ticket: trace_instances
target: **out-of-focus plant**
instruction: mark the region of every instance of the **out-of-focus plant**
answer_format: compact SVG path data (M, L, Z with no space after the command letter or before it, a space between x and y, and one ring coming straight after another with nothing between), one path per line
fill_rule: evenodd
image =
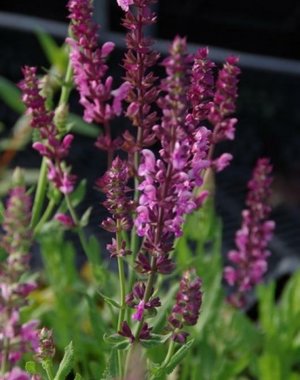
M275 224L267 220L270 210L267 204L271 179L271 166L266 158L259 160L248 185L249 190L241 228L236 235L236 250L229 252L230 266L222 267L222 223L214 211L214 175L229 165L232 157L228 152L216 157L215 146L225 140L233 140L237 120L235 116L239 71L237 58L230 56L219 70L209 58L205 47L190 55L185 39L177 36L171 45L168 56L162 60L153 49L151 40L145 35L146 27L156 22L156 15L151 9L152 0L117 1L125 13L122 23L127 30L123 82L116 86L109 72L108 58L113 53L114 43L98 44L98 27L92 19L93 6L91 0L70 0L68 4L70 27L66 45L61 48L46 34L38 35L52 66L45 76L39 77L35 67L23 67L24 79L20 84L22 104L19 91L4 80L0 81L1 97L17 112L27 111L21 118L27 136L32 135L34 148L42 158L31 211L24 183L21 192L14 189L3 215L4 245L1 253L0 292L1 317L9 327L0 327L1 375L4 380L41 379L56 380L137 379L263 379L299 379L300 311L297 301L300 291L299 272L289 280L279 300L275 301L275 284L259 285L257 293L259 315L256 321L251 320L245 311L248 302L247 293L262 281L267 267L267 245ZM85 233L93 204L80 216L76 207L85 199L86 181L77 177L67 163L76 124L84 133L96 139L95 146L107 152L108 170L97 180L96 187L106 196L103 204L108 214L100 224L113 238L106 250L117 266L111 269L97 239ZM16 266L19 262L10 258L23 253L19 243L29 231L41 254L44 268L35 275L36 289L31 288L22 298L8 296L7 288L28 288L28 259L12 274L8 262ZM84 121L70 114L68 105L73 84L79 92ZM111 130L113 119L126 117L135 128L118 136ZM86 256L86 264L78 269L76 256L79 246ZM9 139L9 149L19 149L27 140ZM165 68L165 76L161 80L153 73L158 62ZM229 298L225 293L223 277L236 288ZM30 339L23 331L25 326L31 326ZM39 320L41 331L28 321ZM20 217L12 204L25 211ZM160 147L158 151L151 149L155 144ZM28 258L29 243L24 256ZM66 239L73 234L75 241Z

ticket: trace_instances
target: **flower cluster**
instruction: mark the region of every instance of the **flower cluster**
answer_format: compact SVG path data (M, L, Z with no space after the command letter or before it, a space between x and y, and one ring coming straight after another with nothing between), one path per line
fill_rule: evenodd
M71 29L72 37L66 39L71 49L70 58L74 72L74 80L80 95L80 103L84 108L84 119L88 122L95 122L104 126L105 132L104 136L100 135L96 143L99 148L104 149L112 153L119 144L119 139L114 141L111 138L109 125L112 119L121 114L122 110L121 102L126 97L130 87L130 83L124 82L118 89L112 90L113 80L112 76L106 76L108 68L106 61L108 57L114 48L114 43L110 42L106 42L101 48L98 44L98 27L92 19L93 7L91 0L71 0L68 2L69 16L71 20Z
M167 78L162 81L162 91L166 94L157 101L163 112L161 123L153 128L162 146L160 153L161 159L156 160L154 154L148 150L142 151L143 158L137 173L144 179L139 187L141 194L137 211L136 226L139 235L147 237L146 242L149 253L149 243L152 247L151 251L166 252L170 250L170 242L176 237L181 235L185 215L193 211L200 206L204 199L206 194L202 192L198 198L193 195L194 188L202 185L204 169L212 167L219 171L226 168L232 156L226 153L213 161L211 155L216 127L211 131L200 123L208 117L216 107L215 102L220 100L222 87L226 87L222 80L223 76L236 92L236 76L239 71L234 65L233 59L229 59L231 65L227 62L219 74L215 94L213 99L213 82L212 69L215 65L207 59L207 49L200 49L195 57L193 66L191 66L191 58L186 51L186 40L176 36L170 50L170 55L164 62L167 74ZM232 94L233 90L222 93L222 116L229 114L223 110L226 104L233 104L234 98ZM224 73L231 72L230 81Z
M169 274L174 270L174 264L170 257L175 238L181 236L185 216L200 207L208 195L207 191L194 191L203 184L205 171L210 167L218 171L226 167L232 157L226 153L216 159L211 158L214 141L215 125L212 131L203 125L203 121L207 120L215 107L215 102L223 85L219 77L215 90L212 71L214 64L207 59L208 49L200 49L193 58L187 53L186 42L184 38L176 37L170 49L170 54L163 62L167 76L161 83L161 96L157 102L162 111L161 122L152 128L157 138L161 143L160 158L156 159L154 153L147 149L141 151L141 160L138 170L138 174L141 180L139 187L140 194L135 223L138 235L144 238L142 246L136 258L136 270L151 277L156 273ZM151 297L148 290L141 301L136 305L137 311L132 318L141 320L145 306ZM223 93L223 103L234 101L230 91L230 99ZM232 77L238 74L232 63ZM227 61L221 73L229 65Z
M237 66L239 59L236 57L232 56L227 58L223 68L219 73L216 85L216 91L214 96L213 103L209 113L208 118L214 127L214 133L213 138L215 143L224 140L234 140L235 126L238 119L230 117L235 111L236 107L238 77L240 70Z
M172 309L171 315L168 317L169 327L173 332L172 339L180 344L185 343L188 333L181 330L184 326L192 326L196 324L198 319L202 302L202 294L201 289L202 283L201 279L197 277L194 270L189 270L184 273L180 282L179 290L176 296L176 303Z
M188 98L190 103L192 107L192 112L188 114L187 119L187 124L193 126L193 127L197 126L199 122L206 120L213 105L214 87L214 81L213 70L215 66L213 62L208 59L208 48L201 48L195 53L191 76L191 83L188 92Z
M48 360L54 357L55 353L55 346L54 344L52 331L46 328L42 328L38 333L39 345L36 351L36 357L40 360L38 361Z
M143 317L145 310L153 310L157 307L161 306L159 297L152 297L154 290L152 287L147 303L144 299L146 287L143 282L137 282L134 286L132 292L127 295L126 300L126 304L130 307L135 309L136 311L132 316L133 320L141 321Z
M102 227L109 232L115 232L126 231L130 228L131 224L130 214L134 207L134 203L127 195L130 190L127 184L129 177L128 164L117 156L112 163L111 167L104 175L104 176L97 181L97 185L101 191L105 193L106 199L103 203L112 216L112 218L108 218L102 222ZM111 256L123 256L131 253L126 248L126 243L122 242L119 247L117 242L114 238L112 242L107 247L111 253Z
M70 174L68 170L64 166L63 161L68 155L73 138L73 134L68 134L61 140L57 129L54 123L54 113L47 110L45 105L46 99L40 94L39 85L39 81L36 74L36 68L25 66L23 69L24 80L21 82L20 87L22 91L22 99L27 108L27 112L31 117L31 126L39 130L42 141L38 141L33 144L33 148L37 150L41 155L47 159L48 169L48 178L54 185L58 189L64 194L67 194L73 191L75 179L75 176Z
M126 321L123 321L121 327L121 328L118 332L118 334L127 338L128 338L131 343L135 342L137 340L148 340L150 337L150 335L152 328L150 328L146 322L144 323L143 324L143 325L140 332L139 331L138 335L136 339L133 334L131 329Z
M154 154L149 150L142 150L142 161L139 167L138 173L143 180L139 187L141 194L137 211L136 225L138 234L146 237L147 252L165 255L165 259L162 264L166 264L167 254L172 247L172 241L182 233L182 225L186 214L190 213L198 207L203 199L202 195L197 199L193 194L193 188L202 184L202 169L209 167L208 155L211 132L204 127L200 127L189 133L186 123L186 119L189 112L187 97L191 68L191 58L186 52L186 40L176 37L170 49L170 55L164 62L167 74L167 78L162 81L162 89L166 94L157 101L163 112L161 124L154 127L155 132L162 145L160 152L161 159L156 160Z
M123 65L126 72L125 76L125 80L132 85L126 99L129 104L125 115L130 119L133 125L138 128L137 140L127 131L124 135L124 140L123 149L132 155L136 150L153 144L155 137L152 129L157 120L157 114L153 107L158 95L159 91L156 85L157 78L153 73L152 68L159 58L159 54L151 50L152 42L149 38L144 35L144 28L156 22L156 15L150 10L150 4L156 2L152 0L134 0L130 1L122 1L119 3L126 12L125 16L123 20L123 24L128 31L126 37L126 41L128 49L125 55ZM131 9L127 5L132 5Z
M7 253L7 257L0 265L0 358L1 368L6 368L8 372L5 375L4 379L12 379L17 378L29 380L29 376L27 375L16 366L17 362L28 352L34 352L38 346L37 328L38 322L34 320L23 324L20 317L20 310L22 306L26 305L28 296L36 287L35 283L29 281L21 280L21 276L28 271L29 256L28 252L31 244L31 233L29 228L30 218L31 201L23 185L17 184L10 192L4 215L3 229L4 233L1 239L1 245Z
M241 229L237 231L235 239L236 249L229 252L228 257L233 265L225 267L224 276L227 282L230 286L234 286L236 291L230 296L229 301L234 305L238 307L243 307L246 301L245 294L253 288L256 284L260 283L267 269L267 259L270 253L267 248L268 242L270 241L275 225L274 221L268 219L271 210L267 203L270 193L270 185L272 181L271 175L272 167L268 159L259 159L253 173L252 179L248 182L248 193L246 202L247 208L242 213L242 224Z

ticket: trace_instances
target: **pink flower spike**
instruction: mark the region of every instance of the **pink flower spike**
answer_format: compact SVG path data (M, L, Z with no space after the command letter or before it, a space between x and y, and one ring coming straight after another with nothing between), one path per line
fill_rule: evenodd
M134 4L134 0L117 0L118 5L126 12L128 12L129 8L129 6Z

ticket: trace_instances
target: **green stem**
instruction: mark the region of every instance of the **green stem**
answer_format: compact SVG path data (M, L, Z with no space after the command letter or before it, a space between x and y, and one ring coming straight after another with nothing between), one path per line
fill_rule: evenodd
M155 266L156 268L156 258L154 257L152 257L152 263L151 268L152 266L152 271L149 276L147 282L144 295L144 301L146 302L149 300L153 286L155 281L156 273ZM138 340L138 338L144 323L144 316L139 322L135 335L136 340Z
M76 226L77 226L79 239L82 247L88 259L90 259L88 244L86 240L86 238L82 229L80 225L80 222L75 210L73 206L70 198L68 194L65 194L65 198L68 209Z
M7 338L5 338L3 343L3 347L4 351L2 354L2 358L1 369L0 374L3 375L6 373L8 364L9 348L9 339Z
M175 348L175 343L173 339L171 339L169 344L168 351L163 363L162 362L162 367L165 368L168 364L173 355Z
M135 278L134 264L138 250L138 245L139 239L137 235L135 226L133 226L131 232L130 249L132 253L131 256L132 265L130 266L129 267L129 289L131 289L133 285ZM139 182L137 174L136 174L134 180L134 201L138 203L139 195L139 189L138 191ZM134 154L134 164L136 173L139 165L140 151L136 151ZM138 130L138 134L137 139L139 145L141 143L142 135L142 130L140 127Z
M68 101L70 93L72 89L72 77L73 71L72 73L72 68L70 60L69 60L63 84L62 87L61 93L58 105L66 104Z
M40 220L36 226L34 230L34 235L38 234L43 226L48 220L52 214L55 207L56 203L57 202L52 199L51 199L45 211Z
M46 194L47 184L47 162L45 157L43 157L41 165L39 177L36 191L33 205L31 223L31 227L34 228L37 224L39 220L41 211L43 206L44 200Z
M120 304L121 308L120 308L118 320L117 331L121 331L121 325L124 320L125 315L126 301L125 303L126 291L125 278L124 263L122 258L118 253L120 252L122 243L122 232L120 224L120 220L118 218L117 222L117 226L116 239L117 249L118 259L117 257L118 265L119 278L120 294ZM119 370L120 378L123 379L124 377L124 370L122 360L122 353L119 349L118 354L118 358Z
M170 361L173 355L175 348L175 342L171 339L169 343L169 345L167 353L165 358L163 362L160 367L162 368L166 368ZM150 380L154 380L156 377L157 379L156 375L152 375L154 376L151 376Z
M42 362L42 365L47 375L48 379L49 380L54 380L54 376L52 363L48 360L46 360Z

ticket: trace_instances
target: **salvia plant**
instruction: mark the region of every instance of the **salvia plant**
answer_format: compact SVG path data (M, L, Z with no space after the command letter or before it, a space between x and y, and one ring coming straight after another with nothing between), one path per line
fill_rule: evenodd
M117 0L124 13L122 24L126 30L126 51L121 62L123 78L112 78L109 60L115 47L113 41L99 45L99 28L93 19L93 3L89 0L69 0L67 5L70 23L66 44L60 49L47 35L38 34L52 65L44 76L40 76L36 67L23 66L20 87L22 103L15 99L15 109L26 114L21 117L33 139L32 146L42 157L36 189L28 189L22 171L16 168L2 212L0 281L0 380L20 380L181 379L229 379L300 380L300 310L299 306L300 276L297 272L286 285L279 301L275 303L275 284L261 285L268 268L269 245L275 226L269 205L272 177L272 166L268 158L259 158L249 181L245 208L241 216L241 226L235 237L235 247L229 251L224 266L221 259L222 225L214 210L215 174L227 168L233 157L229 152L219 153L225 140L234 140L237 121L235 115L240 71L237 57L229 56L220 68L210 60L207 47L190 54L185 37L175 36L166 57L160 57L146 31L158 18L151 8L156 0ZM92 186L99 192L99 204L90 205L95 209L105 208L105 217L97 222L111 239L101 254L101 242L87 232L91 208L80 215L77 207L85 197L86 181L76 174L68 162L74 135L78 131L94 137L94 145L107 154L107 169ZM84 122L70 113L68 103L73 86L78 93ZM44 267L38 274L30 272L30 259L38 250L41 255ZM246 314L257 288L258 317L252 321ZM127 120L128 129L118 136L114 129L116 119ZM86 263L80 268L75 256L79 251L86 255ZM75 236L73 242L66 237Z

